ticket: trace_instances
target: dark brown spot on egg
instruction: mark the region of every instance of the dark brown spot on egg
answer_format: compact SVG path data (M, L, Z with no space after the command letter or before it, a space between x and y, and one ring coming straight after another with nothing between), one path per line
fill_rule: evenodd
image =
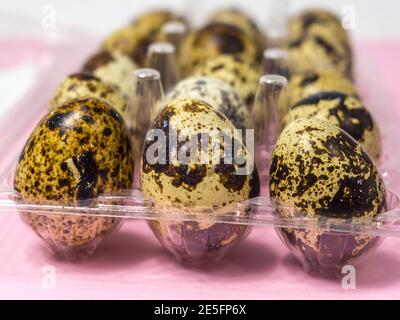
M92 152L88 151L78 156L72 158L73 164L79 172L80 176L79 181L77 187L77 199L80 200L92 199L95 195L94 190L96 186L99 173L99 169ZM73 172L70 173L73 174Z
M221 183L229 190L236 191L238 191L242 189L247 178L245 175L239 175L237 174L235 166L232 164L227 164L221 163L223 164L217 164L215 167L215 172L219 175Z
M54 130L63 126L63 121L64 123L65 119L69 117L74 112L66 112L64 113L57 113L48 119L47 124L47 125L50 130Z
M91 116L86 114L82 116L81 119L86 122L86 123L91 125L95 123L95 122Z
M308 13L303 16L302 17L302 27L304 29L302 30L307 29L313 25L314 24L318 22L319 22L319 18L313 13Z
M58 182L59 187L61 188L66 186L70 186L70 181L67 179L59 179Z
M64 171L68 170L68 166L66 162L62 162L60 165L61 170Z
M360 176L356 177L345 177L341 182L338 190L334 197L330 200L329 205L316 210L316 214L333 218L343 218L362 217L374 210L374 203L379 195L378 186L376 182L376 175L365 178Z
M109 114L116 120L120 123L124 122L123 121L122 117L114 108L110 108L109 110Z
M291 110L302 106L311 105L317 105L323 101L328 101L337 100L337 104L329 109L329 115L335 117L340 128L350 134L355 140L360 141L364 136L366 131L373 131L373 121L371 116L367 109L361 105L357 108L349 108L350 99L357 99L348 95L337 92L320 92L304 99L300 101L291 107Z
M120 170L120 167L118 163L113 170L111 174L111 177L115 177L119 174Z
M359 141L364 137L365 130L372 131L373 127L373 121L371 116L369 112L364 108L353 109L349 109L342 100L340 104L336 107L329 110L329 114L335 116L339 123L340 128L347 132L355 139Z
M308 105L316 105L322 101L325 100L329 101L332 100L344 100L345 96L347 95L340 92L333 91L329 91L331 92L320 92L311 96L305 98L293 105L291 108L292 109L303 106Z
M100 79L92 74L87 72L84 72L80 73L76 73L69 76L69 78L74 79L81 81L100 81Z
M333 61L335 64L342 60L342 58L341 56L334 46L327 41L327 40L322 37L317 35L314 38L315 43L322 47L327 54L328 55L332 57Z
M305 87L311 84L316 82L319 78L319 75L315 73L308 73L301 81L299 85L301 87Z
M107 64L112 61L113 61L113 58L111 54L107 51L101 51L92 56L85 64L83 67L83 70L89 72L93 72L97 70L98 68L103 66Z
M112 131L110 128L105 128L103 131L103 135L107 137L111 135Z
M213 72L215 72L219 70L224 69L225 65L223 64L218 64L214 66L211 68L212 73Z

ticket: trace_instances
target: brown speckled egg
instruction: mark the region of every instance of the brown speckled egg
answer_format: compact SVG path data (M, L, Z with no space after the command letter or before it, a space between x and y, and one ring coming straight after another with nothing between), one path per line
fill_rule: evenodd
M241 56L249 61L254 62L259 61L257 48L253 42L246 35L241 29L233 25L222 23L210 23L201 29L191 33L186 37L181 47L180 58L183 70L182 71L184 75L189 74L195 66L207 59L215 57L224 54Z
M308 9L295 16L290 19L288 27L289 28L288 32L290 37L299 37L305 34L314 34L318 33L322 29L327 29L339 39L347 44L349 42L349 38L347 32L343 27L340 19L335 13L322 9Z
M126 110L128 105L128 98L116 87L103 81L97 77L90 74L82 73L73 74L64 79L57 88L53 97L50 103L49 109L53 109L59 105L71 99L86 97L93 97L105 100L119 112L123 114Z
M133 158L131 146L126 127L120 114L105 101L94 98L81 98L68 101L47 114L36 127L25 144L17 165L14 181L15 190L22 196L22 200L39 204L88 206L99 194L113 192L131 187L133 180ZM65 214L61 215L23 212L21 215L24 221L60 255L69 258L90 254L104 238L120 224L120 219L109 217L96 217L89 215L80 216Z
M256 22L247 14L244 11L237 8L232 7L218 10L212 14L209 20L211 22L216 22L229 24L234 25L244 31L247 36L251 39L256 46L258 51L259 59L261 59L262 54L266 46L266 37L261 31Z
M219 79L229 84L237 91L244 101L249 109L251 110L257 88L259 77L259 72L256 66L238 56L220 55L220 56L206 60L200 64L193 70L192 75L204 76Z
M236 90L226 83L218 79L198 76L194 76L181 81L170 91L166 97L167 102L183 98L191 98L203 100L225 115L233 124L238 129L244 129L248 128L250 119L250 113Z
M148 48L150 44L154 42L156 35L150 32L148 28L145 28L140 25L130 25L117 30L107 37L106 38L103 43L102 48L107 51L120 53L129 57L140 67L144 66Z
M259 192L259 181L256 169L245 175L237 175L238 164L234 161L230 164L225 162L223 152L212 154L211 138L206 146L207 161L199 161L198 154L188 163L184 163L178 159L170 158L170 144L167 144L165 161L156 163L149 161L148 156L153 144L152 139L148 139L145 143L142 154L142 162L141 183L143 192L156 200L158 206L169 205L190 209L205 208L216 209L212 213L208 212L210 220L195 222L168 222L164 220L153 221L149 222L154 233L167 249L173 253L179 259L189 263L200 264L220 259L226 251L241 240L248 232L248 226L222 224L213 222L213 215L218 214L218 209L228 212L237 202L257 196ZM178 135L191 129L191 140L196 139L200 141L202 135L207 134L221 142L218 137L213 134L214 130L223 131L230 137L238 142L238 147L247 157L247 164L253 163L252 157L241 142L241 136L228 119L204 101L193 99L180 99L167 104L153 122L152 129L162 130L168 137L171 130L176 130ZM216 156L220 160L218 165L214 160Z
M289 39L289 65L290 73L294 74L303 72L316 70L321 71L330 71L337 72L351 79L352 77L352 59L350 49L347 43L345 43L334 34L327 29L322 29L317 33L303 34L298 37Z
M284 119L284 126L295 120L301 118L311 117L328 121L336 125L349 134L362 145L364 149L374 160L378 161L380 157L381 147L380 131L370 112L366 109L362 103L358 98L338 92L321 92L308 97L291 106L289 111Z
M318 93L333 91L342 93L358 97L357 91L353 83L336 72L324 72L311 71L302 73L292 76L288 85L288 92L290 104L295 104L301 100Z
M284 129L279 138L275 147L271 164L269 185L271 198L300 209L298 212L308 217L329 222L343 222L345 218L354 223L364 222L385 210L385 192L383 183L379 174L370 157L366 154L358 143L342 130L326 121L308 118L296 120ZM341 266L348 264L353 264L357 258L376 246L379 241L377 237L362 235L351 235L343 233L322 232L315 227L308 229L279 228L278 232L284 241L302 263L307 271L325 276L334 276L341 272ZM283 209L277 209L276 213L283 216L290 217L291 213Z
M127 56L121 53L106 51L101 51L90 57L85 63L82 69L85 72L91 73L104 81L112 84L118 87L125 95L130 96L131 94L133 83L133 78L132 73L139 67Z

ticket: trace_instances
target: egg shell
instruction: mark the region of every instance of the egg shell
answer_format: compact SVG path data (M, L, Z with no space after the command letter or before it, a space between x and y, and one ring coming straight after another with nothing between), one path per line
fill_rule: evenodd
M203 100L227 117L237 129L245 129L249 127L250 114L246 106L241 98L234 88L221 80L207 77L196 76L185 79L180 82L170 91L166 97L166 101L171 101L183 98L191 98Z
M145 194L155 199L158 206L172 205L189 210L203 208L214 208L213 215L218 214L217 208L226 213L236 202L255 197L259 194L259 183L258 174L256 168L248 175L236 175L237 163L225 164L222 158L220 164L212 163L212 149L208 149L208 161L200 163L192 160L189 164L183 164L178 161L170 160L168 155L165 164L150 164L145 156L153 142L146 140L142 154L141 188ZM161 243L179 259L191 264L202 264L221 259L225 253L247 235L249 228L245 226L214 223L211 215L207 221L191 222L168 222L164 220L152 221L148 223ZM231 131L231 138L241 142L241 136L228 119L204 101L193 99L181 99L168 103L152 124L152 129L162 129L167 136L170 129L176 129L179 135L183 130L191 129L194 137L202 133L211 133L214 129ZM249 161L253 161L245 146L241 145L241 150L247 154ZM166 155L171 151L168 146Z
M349 37L347 31L343 28L341 19L334 13L327 10L321 9L315 8L317 9L310 9L306 10L295 16L291 18L288 25L288 29L289 37L293 38L297 38L302 35L317 34L321 28L328 30L340 40L345 43L349 43Z
M248 61L238 56L224 55L220 55L220 56L206 60L200 64L193 70L192 75L203 76L219 79L229 84L237 91L244 101L249 109L251 109L253 104L254 99L257 88L259 77L259 72L256 66Z
M150 44L154 42L156 35L148 28L141 25L129 25L115 31L104 40L102 45L102 49L106 51L115 52L128 56L132 61L140 67L144 67L148 48Z
M124 122L120 114L105 101L95 98L80 98L68 101L44 116L31 134L24 147L17 165L14 180L14 188L21 196L23 200L41 205L77 205L81 207L89 206L99 194L114 192L131 187L133 180L133 158L131 145ZM83 216L64 214L55 214L35 212L21 212L22 219L59 255L72 259L82 254L87 255L94 251L98 244L121 223L121 219L109 217L95 217L82 210Z
M370 158L363 150L359 144L346 133L337 127L325 121L309 118L294 121L287 126L281 134L274 149L270 172L269 188L271 198L288 205L298 208L299 214L319 220L326 219L326 223L333 222L347 221L353 223L365 222L385 210L385 191L383 182L377 169ZM329 277L340 274L342 266L357 262L357 258L368 252L381 241L378 237L363 235L354 235L327 231L322 232L316 227L308 229L277 228L277 232L295 255L309 272ZM277 209L276 214L280 216L288 217L292 214L282 209Z
M129 102L127 97L116 87L110 84L104 82L99 78L87 73L77 73L69 76L64 79L57 88L49 106L50 110L67 101L73 99L85 97L93 97L105 100L119 112L123 114L126 110Z
M222 23L210 23L199 30L191 32L185 39L182 45L180 55L180 59L182 66L183 75L188 75L193 69L196 66L203 61L210 58L216 57L222 54L235 55L241 56L246 59L252 62L259 62L259 60L257 48L241 29L233 25Z
M304 34L296 38L290 38L288 46L289 56L289 69L291 74L317 70L318 71L328 71L337 72L350 79L352 78L352 59L350 47L329 30L330 29L321 28L318 33Z
M127 56L117 52L112 52L105 50L93 54L84 64L82 68L83 72L87 72L96 76L106 82L116 86L128 97L132 94L132 73L139 67Z
M301 100L318 93L325 92L330 92L334 91L358 97L357 91L354 85L350 80L335 72L324 72L311 71L302 73L292 76L288 84L288 96L291 105L295 104Z
M219 9L210 16L209 21L212 22L224 23L234 25L241 29L252 41L255 45L257 47L259 59L261 59L264 50L266 46L266 38L255 21L246 13L244 11L234 7L229 8Z
M285 126L294 120L301 118L311 117L328 121L336 125L345 131L361 144L364 149L375 161L379 161L381 152L381 141L379 129L374 119L370 113L365 107L360 100L355 97L338 92L321 92L308 97L291 106L289 112L284 118L284 124Z

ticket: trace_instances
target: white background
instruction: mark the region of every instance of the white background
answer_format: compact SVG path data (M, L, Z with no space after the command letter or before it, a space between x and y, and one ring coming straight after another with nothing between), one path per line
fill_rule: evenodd
M0 11L20 14L40 21L43 15L43 8L48 5L52 6L56 9L57 21L62 26L75 26L100 36L106 34L115 28L122 25L145 10L157 6L177 8L188 12L205 15L211 8L231 3L238 4L247 8L256 18L260 22L267 22L271 0L243 0L239 1L203 0L187 1L181 0L111 0L23 0L0 0ZM400 1L396 0L297 0L291 0L291 9L295 11L306 6L321 5L330 7L340 13L345 5L354 5L356 14L356 32L359 37L380 38L387 38L400 37Z

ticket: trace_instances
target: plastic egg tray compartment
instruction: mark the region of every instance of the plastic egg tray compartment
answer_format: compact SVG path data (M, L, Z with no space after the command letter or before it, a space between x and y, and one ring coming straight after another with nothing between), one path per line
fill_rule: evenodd
M111 194L105 194L81 206L55 205L47 205L23 200L13 189L12 184L15 165L23 145L33 126L47 108L47 100L50 96L58 78L65 70L54 71L51 64L43 67L37 81L38 85L8 114L9 119L21 119L15 127L11 122L3 124L2 132L9 132L2 144L1 167L0 212L2 221L18 215L30 224L38 223L40 227L35 230L57 256L71 260L82 258L90 259L95 250L101 251L100 244L106 246L108 235L78 246L69 246L66 238L55 233L74 233L80 237L79 221L95 225L97 221L111 221L114 225L110 238L120 231L121 224L141 220L146 220L154 230L162 231L166 236L158 239L179 261L198 267L205 267L209 264L225 259L225 253L231 249L230 238L235 237L236 242L246 242L250 233L260 235L263 228L282 230L294 230L301 234L314 232L325 240L319 245L337 249L337 252L325 251L324 255L318 256L318 251L307 252L307 247L301 253L290 237L279 231L280 236L308 273L330 277L340 275L343 267L348 264L358 264L359 260L375 248L386 238L400 237L400 204L396 194L400 192L400 185L396 166L400 160L397 155L396 124L391 122L391 107L385 98L384 89L379 87L373 73L370 60L364 54L356 57L356 78L361 95L380 125L382 137L383 153L380 165L381 172L387 188L386 203L386 211L369 220L358 223L345 219L307 218L294 207L272 201L267 195L265 168L260 168L261 184L261 196L239 203L227 209L204 208L190 208L161 205L138 190L139 182L135 182L136 188ZM370 242L370 246L358 254L353 254L355 240L360 238ZM68 56L69 61L65 68L72 68L82 62L80 54ZM56 43L54 57L60 58L63 47ZM68 225L77 223L77 229L68 231ZM274 213L278 210L285 213L285 218ZM92 232L97 233L99 226L94 226ZM3 233L12 232L4 229L7 224L3 224ZM29 110L29 118L23 115ZM147 228L142 223L139 228ZM137 167L135 177L139 176ZM258 259L256 253L252 259ZM263 240L269 241L265 236Z

